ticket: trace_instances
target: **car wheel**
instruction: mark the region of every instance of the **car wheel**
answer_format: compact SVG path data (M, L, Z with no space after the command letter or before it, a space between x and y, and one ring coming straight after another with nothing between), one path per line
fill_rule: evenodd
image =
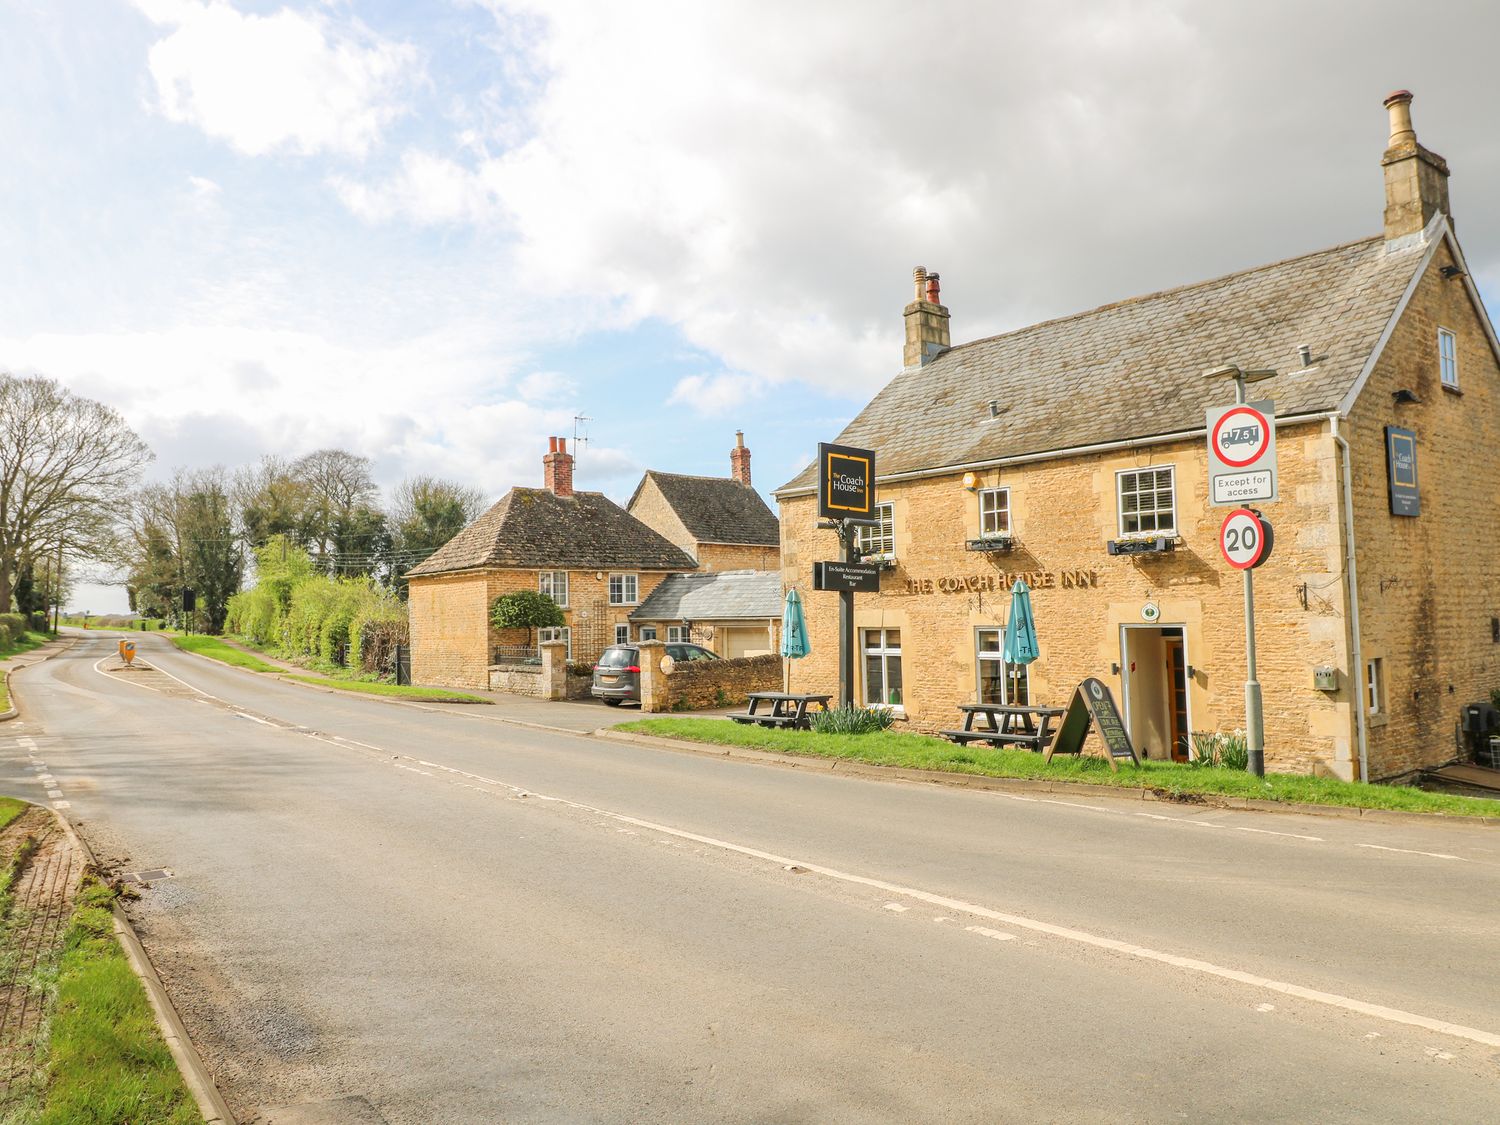
M603 701L606 706L616 707L620 706L623 701L618 698L604 698Z

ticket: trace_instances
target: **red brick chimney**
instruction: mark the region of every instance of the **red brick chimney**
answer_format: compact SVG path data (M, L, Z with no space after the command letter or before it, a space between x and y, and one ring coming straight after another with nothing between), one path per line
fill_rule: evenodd
M571 497L573 493L573 470L574 458L566 451L566 438L552 437L549 440L549 453L544 456L544 482L546 489L559 497Z
M751 477L751 451L744 445L743 431L736 431L736 446L730 452L731 468L731 476L735 481L748 488L752 486Z

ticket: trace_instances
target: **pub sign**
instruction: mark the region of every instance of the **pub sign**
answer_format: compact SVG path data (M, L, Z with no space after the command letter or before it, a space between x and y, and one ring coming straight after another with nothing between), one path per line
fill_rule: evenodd
M818 515L820 519L874 522L875 486L875 453L871 450L820 442L818 456Z
M1397 516L1416 516L1420 514L1415 433L1412 431L1388 425L1385 429L1387 449L1388 473L1391 513Z

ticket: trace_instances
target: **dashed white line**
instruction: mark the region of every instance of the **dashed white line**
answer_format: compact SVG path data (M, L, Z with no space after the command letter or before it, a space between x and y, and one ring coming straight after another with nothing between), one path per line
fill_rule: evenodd
M985 927L979 926L970 926L965 928L967 932L975 933L998 941L1010 941L1015 940L1015 935Z
M891 902L884 903L884 909L894 912L901 913L908 912L911 908L903 904Z
M1445 860L1468 862L1464 858L1455 855L1391 847L1373 844L1362 843L1355 845L1360 848L1423 856Z

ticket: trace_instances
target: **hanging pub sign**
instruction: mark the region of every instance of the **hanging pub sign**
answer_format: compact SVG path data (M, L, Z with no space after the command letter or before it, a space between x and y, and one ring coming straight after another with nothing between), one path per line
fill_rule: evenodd
M1387 450L1390 509L1392 515L1413 517L1420 514L1415 435L1413 431L1388 425L1385 429Z
M879 593L880 588L880 567L876 564L827 561L814 563L814 590L826 591Z
M1109 687L1099 680L1091 677L1083 681L1076 689L1055 739L1045 752L1044 761L1049 761L1054 754L1080 754L1091 725L1095 728L1104 746L1111 769L1117 771L1116 759L1126 758L1139 767L1140 763Z
M875 453L871 450L820 442L818 456L818 518L828 520L849 520L874 523L875 487Z

